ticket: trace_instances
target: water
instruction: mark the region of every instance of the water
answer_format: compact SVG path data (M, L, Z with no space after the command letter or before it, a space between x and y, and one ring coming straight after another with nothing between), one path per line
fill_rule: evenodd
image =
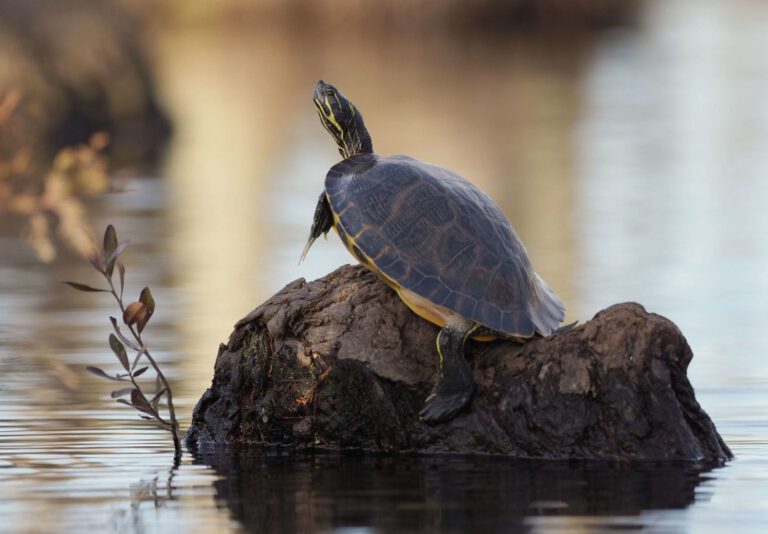
M17 227L4 220L0 232L0 531L28 532L93 530L127 532L278 530L401 531L575 531L639 529L657 532L763 532L768 514L768 367L761 321L768 315L768 219L762 211L768 203L768 108L768 64L759 52L768 48L768 8L759 2L672 1L650 3L637 28L611 31L594 40L481 37L453 41L431 35L323 34L308 42L299 30L174 25L158 32L156 52L159 87L179 130L161 178L135 179L125 193L107 195L92 205L92 218L99 229L112 222L133 243L126 255L129 295L149 284L159 306L146 339L172 381L182 426L187 427L193 405L210 382L216 349L238 319L293 278L317 278L350 259L335 238L316 243L306 263L297 266L324 173L337 159L330 139L318 123L308 95L318 77L334 82L360 106L380 153L402 152L452 168L476 182L499 203L523 237L536 268L566 301L570 319L586 320L608 304L633 299L677 322L696 354L689 373L698 397L737 457L724 468L516 462L496 459L345 456L257 456L247 452L208 451L173 468L170 439L109 398L109 385L84 372L86 364L114 368L106 343L111 302L101 295L77 293L58 283L61 279L98 283L88 266L67 255L51 266L42 266L15 236Z

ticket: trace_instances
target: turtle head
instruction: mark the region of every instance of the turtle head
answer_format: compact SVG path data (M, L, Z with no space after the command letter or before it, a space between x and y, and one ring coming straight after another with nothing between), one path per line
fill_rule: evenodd
M313 93L313 99L319 115L321 122L337 143L340 154L345 158L360 154L373 153L372 142L364 123L362 116L355 106L334 87L321 80L316 83Z

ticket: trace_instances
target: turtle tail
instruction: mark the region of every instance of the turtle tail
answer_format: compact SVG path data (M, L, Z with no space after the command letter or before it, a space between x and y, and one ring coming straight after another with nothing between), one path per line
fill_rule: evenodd
M565 306L548 285L538 274L534 273L535 294L536 296L531 305L531 319L538 333L544 337L553 333L558 329L558 325L565 319Z

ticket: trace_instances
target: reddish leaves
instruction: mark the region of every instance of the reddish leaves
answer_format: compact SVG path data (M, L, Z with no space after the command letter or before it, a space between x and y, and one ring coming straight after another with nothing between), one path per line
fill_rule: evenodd
M109 290L96 288L84 284L68 281L62 283L64 283L72 287L77 290L87 292L109 292Z
M126 378L119 376L113 376L108 374L100 368L91 366L86 366L86 370L99 377L114 381L126 381Z
M123 321L130 326L136 325L139 333L141 333L154 312L155 306L155 302L148 287L145 287L141 292L138 302L132 302L126 307L123 316Z
M133 338L122 333L116 317L109 317L115 333L109 334L109 345L125 372L113 376L98 367L87 367L88 371L101 378L119 382L130 382L131 386L113 390L110 395L119 403L125 404L139 411L142 418L152 421L162 428L172 433L177 462L181 456L181 447L177 421L175 415L170 387L166 379L144 344L140 336L155 310L155 302L149 287L143 288L137 301L124 305L123 296L125 281L125 266L119 261L119 257L127 247L129 242L118 243L116 229L110 224L106 229L103 240L103 249L89 256L90 264L102 274L110 289L102 289L74 282L64 282L76 290L88 292L104 292L111 293L123 312L123 321L128 327ZM138 363L144 356L157 373L156 382L157 389L149 401L136 379L148 371L149 365L136 369ZM160 398L167 396L167 406L170 417L170 421L164 419L159 410ZM119 275L119 294L112 276L116 265ZM132 362L130 361L126 347L137 352ZM121 398L129 395L130 400Z

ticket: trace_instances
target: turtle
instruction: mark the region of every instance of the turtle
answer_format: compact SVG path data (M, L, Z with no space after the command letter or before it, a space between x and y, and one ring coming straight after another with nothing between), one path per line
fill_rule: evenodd
M343 159L328 171L315 211L308 241L301 255L301 262L317 238L334 228L344 245L355 258L395 290L401 299L413 312L441 328L437 336L437 371L433 386L419 415L427 423L445 423L470 404L477 389L464 356L464 347L468 338L483 340L510 338L522 341L535 336L548 336L556 332L565 315L565 306L543 279L534 272L524 246L509 221L493 201L475 185L450 170L403 155L380 156L374 153L371 139L359 110L335 86L319 80L313 90L313 100L322 124L334 140Z

